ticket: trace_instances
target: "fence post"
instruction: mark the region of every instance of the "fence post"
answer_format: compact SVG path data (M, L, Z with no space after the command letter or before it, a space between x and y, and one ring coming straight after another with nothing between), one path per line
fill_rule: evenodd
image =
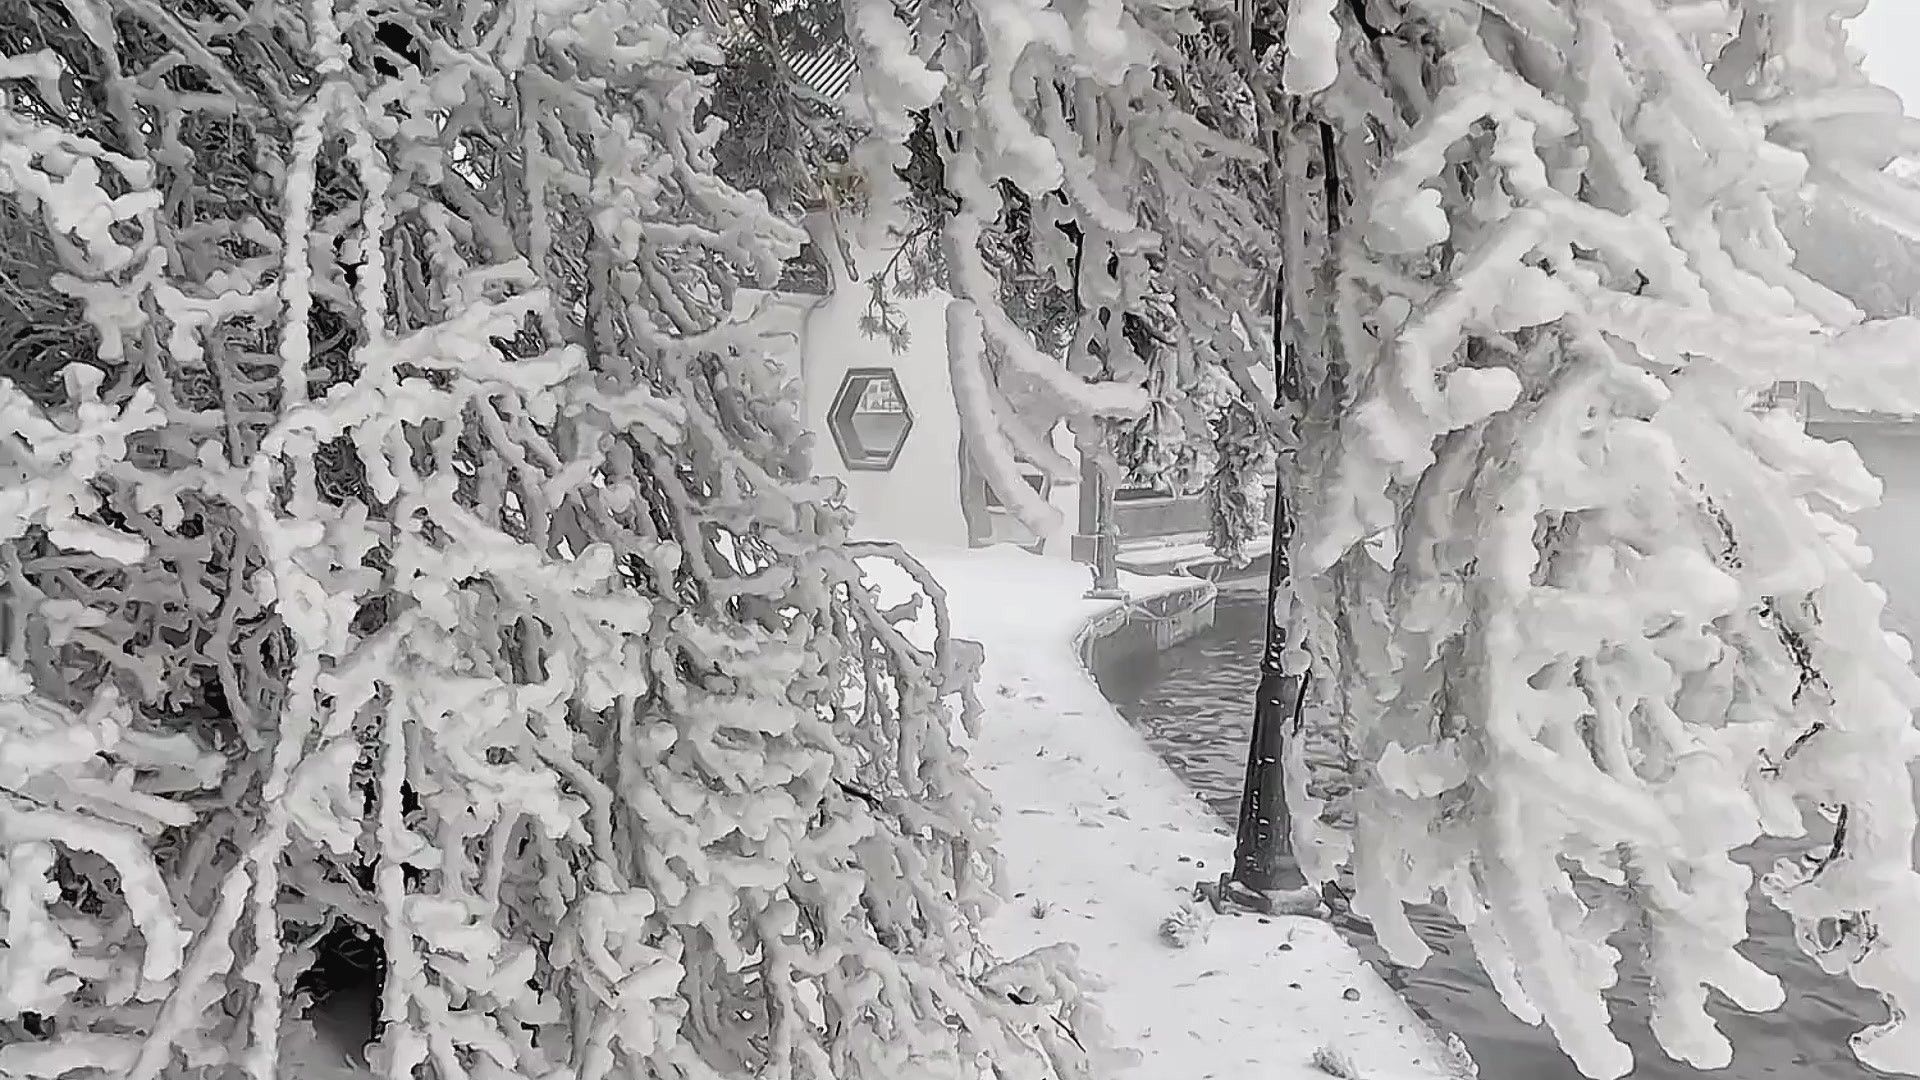
M1085 596L1090 599L1117 600L1126 598L1126 592L1119 587L1117 560L1118 539L1114 519L1114 491L1101 461L1106 431L1104 423L1093 421L1089 429L1077 439L1081 458L1078 533L1073 539L1074 558L1090 565L1094 583Z

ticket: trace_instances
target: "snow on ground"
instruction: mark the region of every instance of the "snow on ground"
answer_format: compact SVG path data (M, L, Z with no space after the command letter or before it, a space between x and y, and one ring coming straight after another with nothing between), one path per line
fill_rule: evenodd
M1005 547L976 551L920 554L949 595L955 635L984 643L982 732L970 747L974 768L1002 806L998 843L1008 870L1001 889L1008 901L985 928L988 944L1004 958L1062 940L1077 945L1084 969L1106 985L1098 996L1116 1038L1143 1055L1126 1080L1323 1080L1332 1071L1314 1065L1315 1054L1331 1050L1359 1080L1425 1080L1459 1074L1437 1038L1325 922L1304 918L1225 917L1213 920L1205 938L1178 950L1159 938L1160 922L1181 906L1198 880L1214 878L1231 863L1232 838L1103 698L1075 652L1075 638L1090 620L1116 605L1081 598L1091 581L1084 567ZM1122 584L1135 598L1196 586L1192 579L1122 575ZM871 560L865 564L890 594L903 580Z

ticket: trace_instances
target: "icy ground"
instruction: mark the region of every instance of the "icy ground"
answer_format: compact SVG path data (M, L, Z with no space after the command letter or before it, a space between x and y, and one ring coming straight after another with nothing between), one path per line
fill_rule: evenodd
M1007 548L922 556L949 594L955 634L986 645L981 687L986 713L980 738L970 746L974 769L1002 806L998 843L1006 862L1005 905L986 926L987 942L1004 958L1062 940L1078 947L1083 968L1106 984L1099 997L1115 1036L1142 1056L1124 1080L1320 1080L1344 1067L1363 1080L1425 1080L1459 1075L1460 1067L1432 1034L1326 922L1304 918L1229 917L1212 920L1182 949L1161 939L1161 924L1186 901L1196 881L1215 877L1231 860L1232 837L1107 702L1079 661L1074 640L1085 624L1113 605L1081 598L1089 582L1084 567ZM1196 585L1190 579L1122 576L1134 598Z

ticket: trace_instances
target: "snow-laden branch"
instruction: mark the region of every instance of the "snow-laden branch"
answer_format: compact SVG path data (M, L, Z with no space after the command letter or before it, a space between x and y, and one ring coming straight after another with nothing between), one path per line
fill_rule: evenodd
M1890 997L1895 1019L1855 1039L1863 1061L1914 1070L1915 939L1911 712L1920 701L1908 644L1883 629L1883 596L1862 577L1866 556L1837 517L1873 502L1879 487L1848 446L1818 441L1759 401L1778 381L1808 382L1841 407L1920 413L1914 320L1870 320L1794 261L1779 219L1808 178L1863 213L1901 222L1907 197L1878 172L1889 146L1863 137L1888 100L1855 73L1830 5L1774 0L1664 8L1643 0L1502 0L1476 15L1452 4L1411 0L1395 40L1376 51L1346 25L1341 72L1321 100L1343 138L1314 164L1354 193L1353 215L1338 237L1289 236L1288 280L1304 282L1291 332L1312 386L1290 490L1303 512L1294 541L1294 639L1308 642L1322 716L1342 726L1362 770L1334 834L1299 787L1301 861L1319 878L1351 862L1356 906L1403 963L1426 955L1402 909L1442 893L1513 1012L1548 1025L1588 1076L1624 1076L1632 1057L1609 1030L1603 995L1620 961L1610 935L1636 927L1652 981L1653 1029L1669 1054L1711 1069L1733 1053L1704 1008L1710 986L1748 1010L1778 1006L1779 985L1740 954L1751 875L1733 856L1761 836L1804 837L1803 807L1845 806L1838 837L1774 868L1766 889L1828 966ZM1291 159L1282 186L1309 213L1290 228L1332 227L1302 167ZM1812 933L1822 918L1850 927L1838 945Z
M895 72L919 63L944 75L942 93L927 104L928 125L941 162L942 259L953 294L969 302L1005 372L1036 387L1049 399L1041 414L1077 422L1104 419L1155 445L1155 457L1179 457L1205 451L1210 417L1200 415L1204 367L1229 361L1238 367L1272 364L1272 353L1232 326L1238 305L1271 294L1271 234L1254 194L1237 182L1256 174L1265 154L1236 140L1229 95L1247 91L1212 72L1183 71L1182 48L1201 14L1187 5L1110 0L1095 5L1031 4L1010 0L936 0L919 6L917 41L863 35L866 7L850 5L846 19L864 68L875 76L860 107L876 117L899 106L879 96ZM1044 346L1004 307L996 267L986 256L1017 206L1024 221L1014 242L1074 300L1062 349ZM882 215L899 195L885 124L874 124L868 179ZM994 456L1010 440L1013 452L1052 472L1062 464L1017 426L1002 423L1002 436L976 450ZM1152 357L1137 354L1134 336L1150 325L1162 347ZM1302 16L1309 31L1338 33L1324 12ZM1150 408L1181 423L1148 423ZM980 404L962 395L961 408L970 417ZM1214 111L1205 123L1195 114L1201 102ZM1006 462L981 460L990 475ZM1317 61L1303 54L1303 72Z
M963 432L991 489L1029 531L1038 536L1049 536L1060 525L1060 513L1025 482L1011 442L997 420L993 390L985 363L982 318L968 301L954 300L948 306L946 345L951 377Z
M1337 49L1340 32L1333 10L1338 0L1296 0L1288 5L1286 32L1286 55L1283 86L1287 93L1299 95L1313 94L1327 89L1337 77L1339 55Z
M778 270L804 237L717 177L703 99L721 53L679 8L651 0L478 0L431 11L389 3L267 2L242 24L185 21L149 0L30 4L38 53L0 57L0 278L67 329L10 352L53 377L0 381L0 1052L0 1075L45 1080L89 1070L153 1080L224 1069L256 1078L326 1075L349 1057L388 1077L788 1076L800 1080L972 1075L981 1060L1035 1079L1087 1075L1101 1026L1061 954L983 965L974 925L992 902L991 804L953 742L954 708L976 720L966 676L978 657L940 634L931 660L895 627L846 549L847 512L809 469L786 366L733 297ZM378 1003L374 1045L325 1046L307 1006L332 991ZM914 60L892 69L895 105L924 108L946 78ZM349 987L321 954L353 938L378 959ZM857 12L863 41L905 40L888 4ZM1048 989L1019 1004L997 992L1011 978ZM1052 1037L1064 1022L1089 1040L1087 1053ZM101 91L58 100L79 71Z

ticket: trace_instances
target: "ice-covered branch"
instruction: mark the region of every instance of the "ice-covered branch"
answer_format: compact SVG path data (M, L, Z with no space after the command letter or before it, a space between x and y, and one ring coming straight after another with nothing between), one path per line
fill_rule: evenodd
M65 29L1 35L45 50L0 58L1 319L17 291L70 332L0 341L36 380L0 378L0 981L0 1074L42 1080L90 1069L156 1080L225 1068L259 1078L319 1075L349 1057L393 1077L686 1075L892 1080L909 1058L930 1075L969 1075L981 1059L1039 1078L1086 1064L1032 1041L1033 1017L988 998L973 927L993 887L989 803L952 741L954 694L970 722L970 653L941 632L930 662L875 601L845 546L846 512L810 473L788 372L732 297L795 254L803 234L718 178L703 101L721 54L682 7L653 0L486 0L446 6L266 2L241 24L184 20L145 0L31 3L0 16ZM890 59L896 106L925 108L945 77L897 51L905 32L887 4L856 11L862 41ZM325 997L368 1002L372 1013L347 1045L322 1044ZM1056 1007L1097 1027L1087 1006L1062 989ZM1027 967L1064 977L1067 960L1042 955Z
M1229 384L1224 395L1204 369L1271 365L1272 353L1234 319L1249 298L1271 296L1273 243L1255 184L1264 157L1237 116L1242 77L1216 69L1186 71L1182 47L1204 16L1187 6L1116 0L1091 7L984 0L940 0L920 6L916 57L945 77L941 93L925 107L933 161L914 163L940 190L923 193L943 240L938 256L952 292L970 303L1003 370L1048 397L1043 413L1070 421L1117 420L1155 461L1213 458L1209 428L1240 407L1264 416L1264 403L1237 401L1250 379ZM1041 335L1008 305L1007 244L1021 248L1014 262L1068 296ZM989 474L1004 470L1003 448L1053 473L1064 463L1017 424L1002 423L992 441L976 447ZM877 82L865 88L865 110L876 116L898 106L876 95L908 57L868 55ZM870 153L889 168L868 174L875 191L896 181L883 125L875 123ZM962 397L961 409L983 431L989 393ZM1330 28L1323 12L1302 23L1316 31ZM849 27L869 18L849 7Z
M1709 986L1750 1010L1777 1006L1779 986L1740 955L1750 874L1731 856L1760 836L1802 836L1801 805L1846 803L1845 855L1784 862L1769 878L1771 894L1810 933L1816 919L1844 917L1872 927L1825 961L1895 1000L1894 1021L1856 1040L1865 1061L1909 1069L1910 940L1891 928L1913 918L1911 711L1920 699L1906 644L1883 629L1880 595L1860 576L1864 555L1836 519L1878 495L1851 449L1815 440L1761 399L1778 381L1808 382L1843 407L1915 411L1914 324L1904 317L1870 320L1795 260L1779 222L1805 180L1891 222L1907 216L1867 132L1887 101L1853 71L1829 5L1773 0L1663 8L1645 1L1486 3L1483 13L1412 0L1386 59L1354 42L1320 106L1341 132L1340 175L1355 193L1355 224L1340 241L1289 238L1288 279L1332 286L1296 292L1295 347L1312 365L1295 484L1304 511L1295 542L1295 639L1309 642L1321 714L1344 727L1365 778L1340 807L1351 834L1331 836L1304 802L1303 862L1323 877L1346 855L1359 885L1353 902L1404 962L1425 954L1401 908L1442 892L1511 1009L1546 1023L1589 1076L1623 1076L1632 1058L1610 1032L1601 994L1619 961L1607 937L1627 924L1641 927L1653 989L1653 1029L1669 1053L1705 1068L1725 1065L1732 1050L1704 1009Z

